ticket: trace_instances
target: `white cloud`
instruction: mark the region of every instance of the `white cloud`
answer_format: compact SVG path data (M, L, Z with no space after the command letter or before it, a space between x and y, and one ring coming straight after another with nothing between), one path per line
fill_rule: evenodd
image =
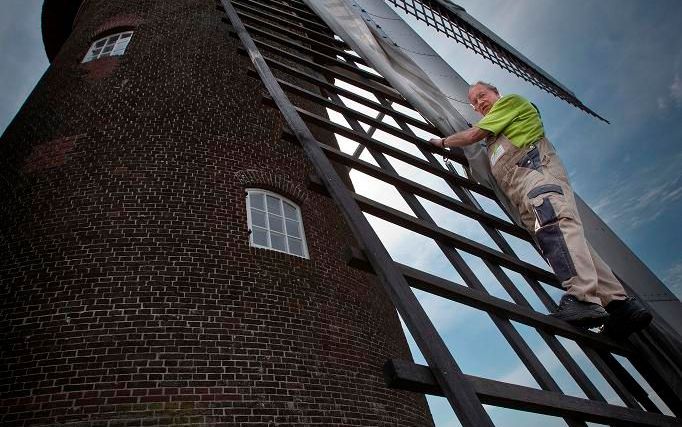
M678 168L682 161L682 152L670 158L664 165L652 166L633 176L618 185L609 185L604 187L612 190L592 205L594 210L607 222L614 226L621 227L626 230L632 230L644 224L651 222L670 210L682 199L682 169Z
M417 298L432 322L437 328L440 334L444 336L460 327L468 321L475 312L468 309L458 309L457 305L450 300L424 292L416 292Z
M680 77L679 73L676 73L673 81L669 88L670 90L669 96L678 106L682 101L682 81Z
M666 97L658 97L657 99L657 103L659 110L664 110L668 108L668 102Z
M498 380L507 383L519 385L534 388L539 388L539 387L524 364L518 362L512 369L502 376L503 377Z
M682 261L669 268L663 277L663 281L666 285L678 298L682 299Z
M671 83L667 87L667 93L664 95L657 98L659 110L666 110L672 107L678 107L682 106L682 79L680 75L682 71L682 52L679 52L675 58L674 67L674 76Z
M657 99L657 103L659 110L666 110L673 106L678 107L682 105L682 81L678 70L675 74L673 80L668 87L668 93L664 96L659 96Z

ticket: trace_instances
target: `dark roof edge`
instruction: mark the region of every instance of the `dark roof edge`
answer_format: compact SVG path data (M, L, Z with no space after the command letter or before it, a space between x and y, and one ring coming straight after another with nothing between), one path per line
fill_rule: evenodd
M79 9L84 0L45 0L43 4L41 21L43 41L48 59L51 63L57 55L62 46L72 32L73 24Z

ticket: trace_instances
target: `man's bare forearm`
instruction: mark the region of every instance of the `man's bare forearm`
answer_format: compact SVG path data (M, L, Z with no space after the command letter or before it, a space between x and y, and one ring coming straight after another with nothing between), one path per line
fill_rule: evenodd
M443 147L460 147L472 144L476 142L480 141L484 139L490 134L489 132L474 126L474 127L468 129L454 134L444 138L443 143Z

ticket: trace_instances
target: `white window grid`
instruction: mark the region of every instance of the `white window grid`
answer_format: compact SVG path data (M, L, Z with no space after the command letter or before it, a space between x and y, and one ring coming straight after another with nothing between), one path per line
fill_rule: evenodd
M83 61L83 63L89 62L101 58L109 56L118 56L123 55L132 37L133 33L132 31L120 32L122 33L113 34L95 41L90 48Z
M262 189L247 189L247 217L250 234L250 246L264 248L281 252L304 258L309 258L300 208L294 203L278 194Z

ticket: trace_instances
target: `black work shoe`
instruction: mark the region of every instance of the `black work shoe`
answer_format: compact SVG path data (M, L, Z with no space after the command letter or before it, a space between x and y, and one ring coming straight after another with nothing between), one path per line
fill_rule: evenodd
M602 332L614 338L625 338L633 333L641 330L650 324L653 317L651 313L634 297L629 297L623 300L613 300L605 307L610 316L604 327Z
M603 307L598 304L581 301L572 295L566 294L561 297L558 309L555 313L551 313L550 316L567 322L574 326L586 328L592 328L600 326L609 318L609 314Z

